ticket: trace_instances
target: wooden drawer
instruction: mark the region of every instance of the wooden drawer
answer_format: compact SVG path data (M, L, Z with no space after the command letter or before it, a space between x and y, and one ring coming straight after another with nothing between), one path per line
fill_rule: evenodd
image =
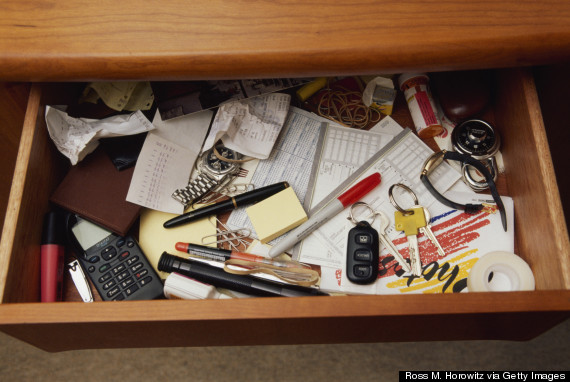
M528 262L535 275L537 290L532 292L356 296L292 298L259 298L234 300L98 302L87 304L77 302L39 303L39 254L42 217L48 209L48 198L64 174L66 164L49 140L43 116L42 86L34 85L30 95L0 248L0 330L43 349L51 351L92 348L321 343L477 339L530 339L570 316L570 245L533 79L529 71L520 68L496 71L497 86L496 103L493 111L495 123L502 135L506 172L506 187L515 204L515 251Z

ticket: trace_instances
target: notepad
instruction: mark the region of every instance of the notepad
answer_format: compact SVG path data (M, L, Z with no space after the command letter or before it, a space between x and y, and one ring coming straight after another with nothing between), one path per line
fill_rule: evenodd
M247 213L260 241L266 243L278 237L301 224L307 220L307 216L301 204L292 187L289 187L284 190L246 209Z

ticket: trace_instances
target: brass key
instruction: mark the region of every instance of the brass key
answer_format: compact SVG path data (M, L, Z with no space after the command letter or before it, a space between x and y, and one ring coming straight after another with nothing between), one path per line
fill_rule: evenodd
M421 276L422 270L422 266L419 251L417 236L421 227L425 227L427 224L424 212L422 207L416 207L406 211L408 212L395 211L395 228L400 231L404 232L407 238L410 256L411 268L412 275Z

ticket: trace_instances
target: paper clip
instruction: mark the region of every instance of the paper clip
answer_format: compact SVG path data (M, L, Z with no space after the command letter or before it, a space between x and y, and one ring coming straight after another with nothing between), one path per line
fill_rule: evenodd
M251 230L244 228L233 230L219 230L219 232L215 234L211 235L204 236L202 239L202 244L204 245L219 244L248 237L251 235ZM225 237L221 239L208 242L204 240L211 237Z
M225 187L215 192L209 193L197 202L203 204L215 203L226 197L235 196L248 191L252 191L256 187L250 183L241 183L239 184L232 184Z
M241 228L233 230L230 229L223 223L217 218L215 218L215 223L209 219L211 224L215 225L216 229L216 234L204 236L201 241L203 245L219 244L224 243L228 243L231 249L238 250L240 247L247 248L248 243L242 239L246 238L250 238L251 234L251 230L245 228ZM204 242L209 238L212 238L212 236L216 240L208 242ZM223 229L218 228L218 224L223 228ZM218 239L219 236L222 239Z

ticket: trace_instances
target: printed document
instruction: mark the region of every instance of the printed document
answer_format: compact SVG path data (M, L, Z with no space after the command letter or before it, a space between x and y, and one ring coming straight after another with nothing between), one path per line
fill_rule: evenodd
M257 188L283 181L287 181L293 189L301 202L305 199L308 187L320 131L326 127L327 123L320 117L314 114L295 107L291 107L277 142L268 159L260 161L251 180L252 184ZM231 228L247 228L254 232L250 221L244 208L233 210L227 223Z
M309 188L313 197L306 198L304 206L307 211L311 210L314 200L321 200L335 188L348 178L361 166L375 154L392 141L394 135L350 128L335 124L329 124L327 128L322 130L319 138L318 151L319 160L314 161L312 172L319 176L311 176L311 182ZM403 130L400 126L399 133Z
M340 195L354 184L375 172L380 172L382 179L381 184L362 199L375 210L379 210L385 213L391 221L390 227L387 231L389 237L393 237L399 233L394 231L394 208L389 201L388 192L390 186L396 183L403 183L414 191L421 205L428 207L434 203L435 199L420 181L419 177L424 161L434 152L410 130L406 129L395 138L385 147L374 155L347 179L339 182L339 178L331 177L327 171L326 162L320 159L324 154L328 138L325 136L321 149L317 154L318 161L321 165L310 176L315 179L315 186L312 193L307 196L311 207L310 216L325 206L329 200ZM340 268L345 261L346 251L346 240L349 230L354 226L348 219L350 207L330 220L300 243L296 252L296 258L300 261L318 265L336 268ZM443 163L434 171L438 173L433 175L434 185L441 192L445 192L460 178L460 174L453 170L447 163ZM413 205L411 197L404 193L394 192L394 196L404 209ZM335 190L326 195L322 190Z

